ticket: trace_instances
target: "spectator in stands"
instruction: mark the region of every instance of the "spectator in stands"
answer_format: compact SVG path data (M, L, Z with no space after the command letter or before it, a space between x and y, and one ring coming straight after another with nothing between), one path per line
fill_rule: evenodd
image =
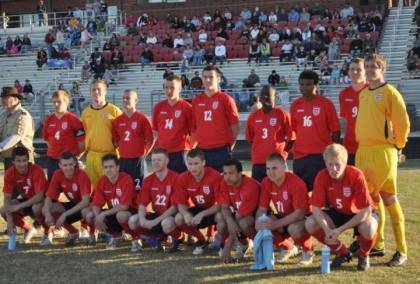
M260 79L258 75L256 74L255 69L251 69L250 73L247 78L247 79L244 80L245 86L246 84L247 88L254 88L260 84Z
M12 48L13 44L13 41L10 36L8 36L5 44L6 50L7 51L8 51Z
M250 34L250 39L253 40L257 40L258 36L260 32L260 30L258 26L256 25L254 25L250 31L249 36Z
M137 45L143 46L146 45L147 41L147 36L143 33L141 32L138 39Z
M152 32L150 32L146 40L146 44L148 45L152 45L152 46L156 44L157 44L158 41L156 35Z
M140 61L142 69L141 68L142 72L144 70L144 66L153 62L154 57L152 51L151 51L149 46L146 46L144 51L141 54Z
M71 103L70 108L72 108L74 112L77 116L80 116L83 109L82 104L85 100L80 91L79 84L78 85L77 81L73 81L72 84L72 88L70 92L71 98Z
M348 63L344 63L340 71L340 84L348 84L350 82L349 75L349 65Z
M288 14L285 9L281 8L277 15L278 21L279 22L288 22Z
M286 40L281 49L280 60L280 62L283 62L287 60L287 61L291 61L293 54L293 48L294 48L292 43L291 43L289 39L286 39Z
M43 0L40 0L38 5L37 7L38 21L38 25L41 26L46 26L47 24L47 8Z
M251 59L254 58L255 58L255 61L258 65L261 53L260 46L257 42L256 40L252 40L249 46L248 51L248 62L249 66L251 63Z
M117 49L116 49L112 52L111 61L111 66L115 69L120 69L124 61L124 57L122 53L122 52Z
M182 27L181 23L178 17L176 16L174 16L174 17L171 24L172 29L178 29Z
M163 79L165 80L171 76L174 75L173 71L168 67L167 67L164 72L163 75Z
M280 36L278 32L275 28L272 28L269 33L268 40L273 43L275 43L279 41L280 37Z
M204 49L198 44L197 44L194 49L193 52L192 61L192 65L201 65L203 63L204 53Z
M250 20L252 16L252 15L251 11L247 8L244 8L240 13L240 18L244 20L245 21Z
M203 15L202 19L203 23L207 25L207 24L211 23L212 19L212 18L209 12L207 12Z
M134 23L130 23L127 29L127 35L131 36L135 36L138 35L138 30Z
M93 17L90 17L87 23L86 28L91 35L96 35L97 29L97 24L95 20L94 21Z
M199 18L197 16L193 16L191 20L191 22L195 27L197 29L201 26L201 22Z
M361 56L363 52L363 42L361 39L359 34L357 34L355 40L354 38L350 44L349 51L350 49L350 54L353 58L356 57Z
M414 53L418 55L419 57L420 55L420 31L416 34L416 38L414 42L413 43L413 49Z
M296 65L299 70L300 65L301 66L306 66L307 62L307 54L304 48L305 47L301 45L299 48L299 50L296 54L295 57L296 61Z
M188 78L186 74L182 74L181 77L182 87L183 89L187 89L190 84Z
M215 56L215 48L213 44L210 44L208 48L205 49L204 55L204 59L206 62L206 64L209 64L214 61L213 60Z
M53 31L54 30L49 30L46 34L44 40L45 42L48 55L51 56L51 49L52 45L55 41L55 37Z
M94 78L95 80L99 79L103 79L106 70L106 66L104 62L100 60L97 60L94 65L93 64L92 70L94 74Z
M220 65L224 65L223 64L226 60L227 56L226 49L225 45L220 42L218 42L215 48L214 53L215 55L213 59L213 64L217 64L217 62L220 62Z
M328 66L328 56L327 58L326 53L324 50L320 52L319 55L316 56L314 60L313 67L318 68L321 70Z
M164 47L173 48L174 46L174 42L170 34L169 33L165 33L164 38L162 42L162 47Z
M268 18L268 22L273 25L273 24L277 23L277 16L274 11L270 11Z
M104 44L103 48L101 49L104 51L112 51L112 48L109 42L107 40Z
M22 96L23 91L23 87L19 81L20 80L15 80L14 82L14 86L17 90L20 96L21 94Z
M340 79L340 69L338 65L336 64L335 63L331 71L331 79L330 83L333 84L338 84Z
M86 83L89 79L91 75L91 66L88 61L85 61L83 67L82 65L81 74L81 81L85 82Z
M291 9L291 10L288 15L288 21L291 22L295 22L299 21L299 12L294 9Z
M328 46L328 60L331 61L340 59L340 53L341 55L340 46L338 40L336 37L334 37Z
M184 31L187 32L196 32L196 27L191 21L187 19L184 24Z
M229 37L226 31L223 27L220 27L218 30L218 32L216 36L217 38L221 38L225 40L229 40Z
M184 47L182 46L184 46L184 42L182 36L182 34L178 33L175 39L174 40L173 44L174 48Z
M16 47L18 50L19 53L21 50L22 45L22 41L19 35L18 34L15 38L15 39L13 43Z
M23 99L29 102L32 102L34 97L34 94L32 84L31 85L30 80L26 79L24 84L22 94L23 92Z
M120 45L119 41L116 34L114 33L113 33L109 41L110 45L111 45L111 49L113 50Z
M345 28L346 32L348 36L349 37L353 37L358 31L358 27L356 23L355 24L354 20L350 20L346 27Z
M410 50L407 57L407 70L411 73L416 71L417 69L418 59L418 55L414 53L414 50Z
M36 63L38 67L38 70L41 70L42 66L47 63L48 57L47 52L42 48L38 51Z
M310 14L313 16L321 16L324 10L324 8L318 3L320 2L317 2L313 5L315 6L312 6L310 10Z
M275 70L272 70L271 74L268 77L268 83L274 87L278 85L280 81L280 77L276 72Z
M142 27L147 25L148 21L148 17L147 13L145 13L139 17L137 21L137 24L136 24L138 28L142 28Z
M56 39L55 42L57 45L59 51L62 51L64 48L65 42L64 33L59 29L57 29L55 39Z
M302 9L302 10L300 14L300 21L303 22L309 22L310 20L310 15L305 7L303 8Z
M260 48L260 62L265 62L268 66L269 58L271 55L271 47L269 43L268 43L266 38L263 38L262 41L259 46Z
M189 66L192 61L193 54L194 52L191 46L187 45L183 52L182 57L183 55L183 59L181 67L181 73L183 73L187 71Z
M302 41L309 41L311 38L312 34L311 27L311 23L308 23L308 24L304 29L301 35L302 39Z
M197 90L202 90L203 88L203 82L200 76L199 70L194 72L194 77L191 78L190 83L190 89Z
M187 33L185 37L184 39L183 37L183 45L186 46L191 46L189 47L193 46L193 40L191 34L192 33Z
M347 3L341 10L340 13L340 17L343 18L343 19L354 15L354 10L350 4L351 3Z
M364 55L370 53L374 53L376 49L376 44L374 40L372 40L371 35L370 33L367 33L365 39L363 41L363 53Z
M199 32L198 39L200 43L205 44L207 42L208 36L204 29L200 29Z
M93 35L86 29L82 27L81 30L81 35L80 40L81 44L80 48L82 49L84 48L86 43L90 42L93 39Z
M0 36L0 54L4 54L6 49L5 43L1 38Z

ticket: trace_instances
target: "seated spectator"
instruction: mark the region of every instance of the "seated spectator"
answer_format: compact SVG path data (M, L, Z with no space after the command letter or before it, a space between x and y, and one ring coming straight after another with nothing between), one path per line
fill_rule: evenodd
M340 55L341 53L340 49L340 45L337 38L334 37L332 41L329 43L328 48L328 59L329 61L338 60L340 59Z
M147 43L147 36L143 33L141 32L139 35L138 42L137 40L137 45L142 46L146 45Z
M277 16L274 11L270 11L268 18L268 22L271 24L273 24L277 23Z
M38 71L39 70L41 69L43 65L47 63L48 57L47 52L42 48L38 51L37 56L37 58L36 63L38 67Z
M181 70L181 73L183 73L187 71L189 65L192 61L193 54L194 52L191 47L192 46L187 45L184 51L183 52L183 58Z
M153 45L157 44L158 40L157 42L157 38L156 35L152 32L150 32L146 40L146 44L149 45Z
M207 12L203 15L202 19L203 23L208 24L212 21L212 17L211 17L209 12Z
M299 21L300 16L298 11L297 11L294 9L293 9L289 12L288 17L288 21L291 22L295 22Z
M92 70L94 75L94 79L96 80L99 79L103 79L106 71L106 67L105 63L99 60L93 65L93 66Z
M200 76L199 70L194 72L194 77L191 78L190 83L190 89L196 90L200 90L203 89L203 82Z
M362 55L363 49L363 42L361 39L359 34L357 34L355 39L353 39L349 46L350 54L353 58L357 57Z
M6 50L7 51L9 51L12 47L14 43L13 42L13 41L10 36L8 36L5 44Z
M249 35L251 40L257 40L258 36L260 32L260 30L257 25L254 25L250 30L250 31Z
M78 85L77 81L73 81L72 84L72 88L70 92L71 98L71 103L70 107L78 117L81 113L83 109L82 104L85 100L80 91L79 84Z
M371 35L368 33L367 32L366 37L363 41L363 52L364 56L365 54L374 53L376 49L376 42L371 39Z
M178 17L176 16L175 16L172 21L171 25L172 29L178 29L182 27L181 23Z
M104 44L103 49L101 50L106 51L112 51L112 48L109 42L107 40Z
M14 82L14 86L17 90L20 95L23 93L23 87L19 81L20 80L15 80Z
M268 40L271 42L275 43L279 41L280 37L280 36L277 30L273 28L272 28L269 33Z
M81 35L80 40L81 44L80 48L84 48L85 44L90 41L90 40L94 38L93 37L91 33L86 29L82 28L81 31Z
M194 49L193 51L192 64L193 65L201 65L203 63L204 53L204 49L202 49L200 45L197 44Z
M321 51L319 55L316 56L313 65L313 67L318 68L321 70L328 66L328 59L325 51Z
M334 65L331 71L331 84L338 84L340 79L340 69L337 64L334 64Z
M26 101L31 102L33 101L34 95L33 88L30 82L30 80L26 79L24 84L22 94L23 92L23 97Z
M350 83L349 72L349 65L348 63L344 63L340 71L340 84L346 84Z
M171 76L174 75L173 71L168 67L167 67L164 72L163 75L163 79L165 80Z
M250 20L252 16L252 15L251 11L247 8L244 8L240 13L240 18L244 20L245 21Z
M162 47L164 47L173 48L174 46L174 42L170 34L169 33L165 33L164 38L162 42Z
M257 95L252 95L250 101L250 111L253 112L257 110L262 108L262 105L259 99L259 96Z
M275 72L277 71L273 70L272 71L268 78L268 83L274 87L278 85L280 81L280 76Z
M303 46L300 46L298 51L295 56L296 60L296 65L299 69L300 66L306 66L307 62L307 54Z
M259 45L260 49L260 62L266 62L268 65L269 59L269 58L271 55L271 47L269 43L267 42L266 38L263 38L261 44Z
M419 55L415 54L413 50L410 50L407 57L407 69L411 74L411 72L415 72L417 70L418 56Z
M137 23L136 23L138 28L142 28L142 27L147 25L148 23L148 16L145 12L143 15L138 18Z
M249 111L248 110L251 104L251 93L244 84L241 89L237 88L233 89L233 94L235 102L238 108L238 111L243 112Z
M96 35L97 31L97 24L93 17L90 17L86 26L86 28L91 35Z
M213 44L210 44L208 48L205 49L204 55L204 59L206 62L206 64L209 64L214 61L213 60L215 56L215 48Z
M306 8L302 8L302 10L300 14L300 21L303 22L309 22L310 20L310 15L307 10Z
M351 5L349 4L351 3L347 3L341 10L340 13L340 17L344 19L346 18L354 15L354 11Z
M5 48L5 43L1 38L0 36L0 54L4 54L5 52L6 46Z
M197 29L200 27L201 23L200 19L196 16L193 16L191 20L191 22L196 28Z
M220 62L220 65L224 65L223 64L226 60L227 57L226 48L221 42L218 42L215 48L214 53L215 55L213 59L213 64L217 64L217 62Z
M260 85L260 79L258 75L256 74L255 69L251 69L251 71L249 75L246 80L246 86L249 88L255 88L255 87Z
M59 52L59 59L68 60L72 59L71 58L71 55L69 50L65 48L64 48L62 52Z
M109 41L109 42L111 46L111 49L114 50L115 48L116 47L120 45L119 42L119 41L115 33L114 32L112 36Z
M13 43L18 50L19 53L21 50L22 45L22 41L19 35L17 35Z
M301 35L302 39L302 41L307 41L311 39L312 33L310 25L312 24L308 23L308 25L303 31Z
M259 59L261 54L260 45L259 46L256 40L252 40L250 46L249 44L248 52L249 50L248 57L248 64L251 64L251 59L254 58L256 63L259 63Z
M7 55L10 56L16 55L20 52L19 51L16 45L13 44L15 43L13 43L10 49L7 50Z
M135 36L138 35L138 30L134 23L130 23L127 29L127 35L131 36Z
M420 33L419 31L416 35L416 38L414 42L413 43L413 49L414 53L418 55L419 57L420 55Z
M191 21L187 19L184 24L183 27L184 25L184 32L196 32L196 27L195 25L191 23Z
M176 38L174 40L173 44L174 48L184 47L182 46L184 46L184 42L181 34L177 34Z
M122 53L122 52L117 49L115 49L112 54L111 59L111 66L115 69L120 69L124 61L124 57Z
M282 62L287 61L291 61L293 54L293 48L294 48L292 43L291 43L289 39L286 39L286 40L281 49L280 60Z
M81 81L86 82L90 79L91 75L91 66L88 61L85 61L83 67L82 65L81 74Z
M144 70L144 66L153 62L153 56L154 58L152 51L151 51L149 46L146 45L145 49L141 54L140 61L142 69L142 71Z
M288 22L288 14L284 8L283 8L278 12L277 16L278 22Z
M186 46L191 46L189 47L193 46L193 40L191 34L192 33L187 33L185 37L184 39L183 37L183 45Z
M200 29L199 32L198 38L199 42L204 44L205 43L207 42L208 36L204 29Z
M355 24L353 20L350 20L346 27L345 28L346 32L348 36L348 37L352 37L357 33L358 29L358 27L356 23Z
M289 86L289 85L285 77L283 76L280 77L279 87L280 89L287 90Z
M64 48L65 44L65 35L60 29L58 30L57 30L55 38L56 38L56 39L55 43L57 44L59 52L60 50L61 52ZM25 40L25 37L24 38Z
M186 74L182 74L181 77L182 87L183 89L187 89L190 84L188 78Z

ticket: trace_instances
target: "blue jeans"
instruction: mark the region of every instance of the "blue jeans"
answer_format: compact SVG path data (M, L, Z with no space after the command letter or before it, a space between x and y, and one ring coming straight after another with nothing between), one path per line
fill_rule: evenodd
M142 67L143 69L144 65L150 64L150 60L143 57L140 58L141 67Z
M203 61L203 57L201 56L193 56L192 61L192 65L201 65Z

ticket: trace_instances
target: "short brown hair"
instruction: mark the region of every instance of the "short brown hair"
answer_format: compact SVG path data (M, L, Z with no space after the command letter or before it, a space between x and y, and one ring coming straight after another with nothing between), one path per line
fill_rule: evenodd
M176 75L169 75L166 79L166 81L176 81L182 84L182 80L181 77L180 77Z
M163 154L167 157L169 157L169 154L167 150L163 148L158 147L156 148L155 148L152 150L151 155L156 154Z
M377 63L378 63L378 65L384 69L386 69L387 64L386 61L383 56L377 53L372 53L367 55L364 60L365 62L369 61L373 61Z
M66 92L68 91L62 90L57 90L53 92L52 97L52 98L56 98L63 97L67 99L68 102L70 98L70 97L68 93Z
M271 161L275 160L279 161L283 164L287 163L286 162L284 158L278 153L276 152L271 153L268 157L267 155L266 161Z
M206 71L214 71L219 75L217 76L221 78L223 76L223 72L220 69L220 68L214 65L207 65L205 68L204 66L203 73Z

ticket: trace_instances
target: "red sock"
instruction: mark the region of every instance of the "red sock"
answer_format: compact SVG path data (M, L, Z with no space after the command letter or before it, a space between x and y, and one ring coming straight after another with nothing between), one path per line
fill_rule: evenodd
M23 216L17 213L12 213L12 218L15 225L15 226L20 227L26 231L27 232L31 231L32 230L32 226L27 222L26 221Z
M215 225L210 225L207 229L207 238L213 237L215 233Z
M66 223L64 223L63 226L70 234L74 234L78 233L78 231L73 225ZM55 212L53 212L52 215L55 221L59 219L58 218L61 216L61 213Z
M123 229L124 232L130 234L132 236L133 240L137 240L139 239L139 235L136 232L136 231L131 230L128 224L128 220L127 222L125 222L121 224L120 224Z
M302 247L304 251L313 251L314 249L311 237L309 234L306 234L305 236L300 239L294 239L294 241L297 245Z
M183 237L183 233L179 230L181 229L175 228L175 230L174 230L167 235L170 235L173 239L182 240L181 237L182 235Z
M336 240L338 241L334 244L326 244L326 245L330 247L332 251L333 251L337 254L340 255L348 253L348 250L346 246L339 240ZM324 231L321 229L319 229L319 230L313 233L312 235L321 243L325 244L325 235Z
M369 255L370 251L374 246L376 242L376 235L377 237L376 233L375 236L371 239L366 239L362 236L360 235L359 234L358 239L360 246L360 255L364 256L365 257Z
M93 235L95 233L96 229L95 225L88 225L89 231L90 234Z
M120 232L112 232L110 233L111 237L116 238L117 238L122 236L122 233Z
M81 219L80 222L80 227L84 229L88 230L88 225L84 219Z
M195 237L199 240L201 241L205 241L205 239L204 235L200 232L198 228L192 226L182 225L179 229L187 234Z
M44 230L44 234L47 234L52 232L52 231L51 227L45 224L45 220L43 216L41 215L42 216L35 217L35 220L40 224L41 224Z
M239 242L243 245L248 246L249 242L249 239L247 238L241 238L243 239L239 239Z
M273 244L274 244L282 248L287 250L291 250L293 247L293 242L290 238L286 238L280 234L275 232L273 234Z

